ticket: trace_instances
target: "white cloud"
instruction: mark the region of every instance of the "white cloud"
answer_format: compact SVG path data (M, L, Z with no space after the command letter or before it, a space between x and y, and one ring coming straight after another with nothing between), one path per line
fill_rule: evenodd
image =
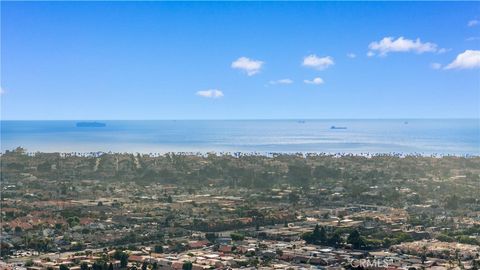
M375 53L371 52L373 51L368 51L367 54L368 57L372 57L375 56Z
M245 71L249 77L256 74L259 73L264 63L264 62L257 60L250 59L246 57L241 57L231 63L231 67L235 69L239 69Z
M0 95L3 95L5 93L4 89L0 87Z
M347 56L349 58L353 58L351 59L356 58L356 54L352 53L348 53Z
M416 40L405 39L404 37L400 37L395 40L393 37L385 37L379 41L370 42L369 47L371 56L376 53L381 56L385 56L391 52L414 52L420 54L426 52L445 52L444 48L439 50L437 45L433 43L427 42L423 43L418 37Z
M293 80L286 78L288 79L284 79L274 80L270 81L269 83L273 85L278 84L292 84L293 82Z
M324 80L322 78L318 77L317 77L312 80L304 80L304 83L309 84L320 85L324 83Z
M431 63L430 66L432 69L436 69L437 70L441 68L443 66L439 63Z
M453 62L452 62L443 68L445 69L467 69L480 68L480 50L467 50L457 55L457 56Z
M197 90L196 95L207 98L220 98L224 96L224 95L222 91L217 89L208 89L210 90L206 90L198 91Z
M473 20L471 20L466 24L470 27L472 27L477 25L480 24L480 21L475 19Z
M334 64L334 60L333 58L329 56L323 57L319 57L314 54L304 57L302 65L306 67L314 68L318 70L323 70Z

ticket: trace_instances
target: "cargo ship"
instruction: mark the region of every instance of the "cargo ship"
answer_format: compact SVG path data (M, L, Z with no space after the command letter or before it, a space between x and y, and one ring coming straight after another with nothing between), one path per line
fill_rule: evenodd
M330 129L347 129L347 127L343 127L331 126Z

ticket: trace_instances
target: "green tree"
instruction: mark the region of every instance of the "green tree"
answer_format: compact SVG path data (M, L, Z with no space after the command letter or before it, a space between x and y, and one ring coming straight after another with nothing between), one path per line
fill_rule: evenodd
M327 240L327 234L325 228L322 226L320 231L319 240L321 244L326 244Z
M314 229L312 236L315 243L318 244L325 244L327 240L327 237L326 232L324 227L322 227L320 228L318 224L317 224Z
M427 258L426 255L427 248L424 244L424 246L422 246L422 250L421 259L422 265L424 264Z
M207 232L205 235L205 237L208 241L212 243L215 242L215 241L217 237L217 235L215 233L211 232Z
M182 270L192 270L193 266L192 262L188 261L184 262L182 266Z
M244 239L244 235L243 234L234 232L235 233L231 233L231 235L230 235L233 241L242 241Z
M473 261L472 259L472 266L471 270L478 270L479 268L479 264L478 259L474 259Z
M311 177L311 167L305 164L299 164L293 165L289 165L288 167L288 171L287 175L290 182L295 186L296 186L304 188L308 188L310 183Z
M87 262L82 262L80 265L80 269L83 270L88 270L89 269L88 264Z
M302 237L302 239L306 241L309 244L327 244L327 235L324 227L321 227L317 224L312 232L308 232L303 234Z
M94 262L92 265L92 270L104 270L103 267L103 265L99 262Z
M157 253L163 253L163 246L159 244L157 245L155 245L154 248L154 252Z
M73 227L79 224L80 221L78 217L76 216L72 216L74 217L69 217L67 218L67 222L71 228L72 227Z
M128 254L127 254L124 252L122 252L119 259L120 261L120 267L124 268L127 267L128 263Z
M341 245L342 244L342 240L339 233L335 232L327 241L327 244L330 246L337 247Z
M295 205L299 202L300 198L300 196L295 192L293 192L289 194L289 202L294 205Z
M365 247L365 243L363 239L358 231L359 230L355 230L351 232L347 239L347 243L351 244L353 248L358 249Z
M304 232L306 233L302 234L301 238L306 241L307 244L312 244L314 243L313 234L312 232Z

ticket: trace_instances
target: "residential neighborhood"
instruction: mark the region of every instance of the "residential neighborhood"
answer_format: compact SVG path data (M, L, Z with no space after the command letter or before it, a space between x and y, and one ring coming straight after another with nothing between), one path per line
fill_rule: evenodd
M31 153L18 149L2 155L2 266L6 269L82 269L228 269L243 268L294 269L319 268L331 269L384 267L390 269L478 269L480 249L480 207L478 197L478 176L480 169L478 158L458 157L330 156L311 156L199 155L185 154L169 155L89 154L53 154ZM389 171L371 170L379 163L385 164ZM437 171L447 165L449 170Z

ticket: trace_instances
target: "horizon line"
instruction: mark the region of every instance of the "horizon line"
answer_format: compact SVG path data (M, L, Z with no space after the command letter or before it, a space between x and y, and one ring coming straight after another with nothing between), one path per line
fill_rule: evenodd
M347 118L343 117L339 118L277 118L213 118L185 118L177 119L173 118L157 119L103 119L99 118L95 119L0 119L0 122L9 121L266 121L289 120L480 120L480 116L478 117L436 117L414 118L410 117L374 118Z

